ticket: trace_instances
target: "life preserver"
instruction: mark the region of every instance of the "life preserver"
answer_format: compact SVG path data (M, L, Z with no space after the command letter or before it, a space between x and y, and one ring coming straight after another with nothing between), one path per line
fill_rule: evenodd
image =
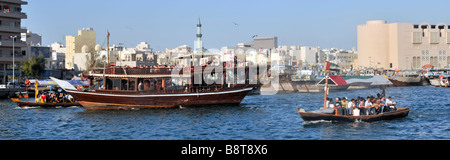
M231 62L226 62L226 68L231 68L232 67Z
M29 88L31 84L29 80L27 79L26 78L25 83Z

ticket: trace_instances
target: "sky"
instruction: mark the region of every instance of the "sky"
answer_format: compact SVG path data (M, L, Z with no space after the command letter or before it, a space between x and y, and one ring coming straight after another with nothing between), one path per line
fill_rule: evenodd
M77 35L77 29L93 27L97 34L97 43L106 48L106 35L108 30L111 34L110 44L122 44L127 47L134 47L141 42L146 42L156 51L165 51L165 48L173 48L183 45L193 46L196 39L196 25L199 17L201 19L203 48L210 49L214 48L219 49L224 46L235 46L239 43L251 42L253 34L260 37L273 36L278 36L278 45L297 45L327 48L351 49L357 46L357 25L365 24L368 20L385 20L389 23L401 22L418 24L422 22L427 22L431 24L443 23L450 24L450 16L449 12L450 1L446 0L338 0L274 0L270 1L264 0L163 0L158 1L150 0L26 0L29 5L23 5L22 11L29 15L27 19L22 20L22 26L35 33L42 35L42 45L46 46L56 42L61 42L65 45L65 35Z

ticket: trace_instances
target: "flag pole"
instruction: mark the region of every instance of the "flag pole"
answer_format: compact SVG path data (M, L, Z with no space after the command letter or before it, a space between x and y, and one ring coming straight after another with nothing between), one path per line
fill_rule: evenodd
M324 94L325 92L324 97L324 103L323 105L325 110L327 108L326 101L327 103L328 88L328 77L330 69L330 62L327 61L325 65L326 67L325 83Z

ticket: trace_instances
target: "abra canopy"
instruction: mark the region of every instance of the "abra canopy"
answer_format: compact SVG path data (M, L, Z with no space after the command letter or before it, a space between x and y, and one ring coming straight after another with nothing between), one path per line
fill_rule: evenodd
M376 75L374 76L347 76L343 77L349 86L378 86L393 85L393 83L384 76L382 75Z
M328 85L331 85L344 86L348 85L346 81L340 76L336 75L330 75L329 77L331 81L328 81ZM317 84L325 84L325 78L324 78Z

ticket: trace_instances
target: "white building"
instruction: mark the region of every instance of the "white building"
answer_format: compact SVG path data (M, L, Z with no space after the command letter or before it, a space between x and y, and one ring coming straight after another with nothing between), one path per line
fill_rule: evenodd
M351 50L347 50L332 48L330 49L325 49L323 50L327 56L327 61L329 61L332 63L339 65L339 69L346 71L356 68L356 63L358 56L356 51L355 50L355 49Z
M405 23L388 23L384 20L373 20L357 26L358 48L358 65L362 68L366 67L371 68L396 69L408 70L413 69L420 69L422 65L430 64L438 68L445 68L449 67L450 61L450 26L444 23L431 24L424 22L419 24Z

